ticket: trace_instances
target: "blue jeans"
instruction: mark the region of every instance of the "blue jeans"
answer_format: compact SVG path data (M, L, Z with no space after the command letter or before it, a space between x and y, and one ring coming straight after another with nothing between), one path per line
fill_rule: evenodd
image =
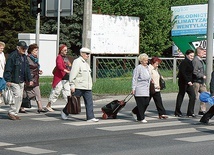
M86 119L89 120L93 118L95 118L93 110L93 105L92 92L91 90L75 89L75 91L73 95L79 97L83 96L85 106L86 110Z

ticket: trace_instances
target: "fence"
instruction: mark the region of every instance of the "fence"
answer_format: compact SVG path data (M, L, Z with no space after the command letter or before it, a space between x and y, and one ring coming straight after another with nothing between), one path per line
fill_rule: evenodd
M93 76L93 82L95 82L97 78L107 78L126 77L132 76L133 69L139 64L137 57L105 57L93 56L93 73L92 78ZM181 62L184 58L160 58L162 61L161 66L160 64L159 69L162 75L166 78L171 78L173 79L173 83L176 83L176 78L178 67Z

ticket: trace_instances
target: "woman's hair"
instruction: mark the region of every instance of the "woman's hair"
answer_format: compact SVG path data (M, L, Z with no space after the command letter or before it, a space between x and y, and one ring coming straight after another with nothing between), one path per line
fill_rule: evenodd
M185 54L186 55L188 55L192 53L196 53L192 50L190 49L188 49Z
M0 40L0 45L4 47L5 47L5 43L1 41Z
M147 54L145 53L143 53L138 56L138 60L141 61L145 59L148 59L149 58Z
M155 62L161 63L162 61L160 58L156 57L152 57L152 59L150 61L151 64L157 63Z
M59 47L59 53L57 54L60 54L63 48L68 46L64 45L66 44L60 44Z
M29 54L31 54L33 50L37 48L38 49L39 48L37 44L35 43L30 45L29 46L27 52Z

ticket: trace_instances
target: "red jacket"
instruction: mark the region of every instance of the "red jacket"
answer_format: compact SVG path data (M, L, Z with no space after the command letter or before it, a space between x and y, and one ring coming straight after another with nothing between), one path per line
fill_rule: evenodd
M56 72L55 70L52 84L52 87L55 88L57 84L61 81L64 76L65 76L66 72L64 72L64 69L66 69L66 66L64 62L63 57L59 54L56 59Z

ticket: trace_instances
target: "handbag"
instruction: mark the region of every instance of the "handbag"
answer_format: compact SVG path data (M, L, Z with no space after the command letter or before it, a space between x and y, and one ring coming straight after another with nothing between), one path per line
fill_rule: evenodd
M69 96L67 98L68 101L66 105L66 109L68 114L79 114L81 112L80 97L77 97L73 95Z
M53 76L54 75L56 71L56 65L52 71Z
M23 97L21 107L27 108L31 108L31 101L26 91L26 97Z
M156 92L155 89L154 83L151 81L150 82L150 95L152 95Z
M166 85L165 82L161 76L160 77L159 82L160 86L160 90L166 89Z
M15 103L14 98L14 96L12 90L11 91L10 87L6 87L2 92L3 99L6 106L7 105L14 104Z

